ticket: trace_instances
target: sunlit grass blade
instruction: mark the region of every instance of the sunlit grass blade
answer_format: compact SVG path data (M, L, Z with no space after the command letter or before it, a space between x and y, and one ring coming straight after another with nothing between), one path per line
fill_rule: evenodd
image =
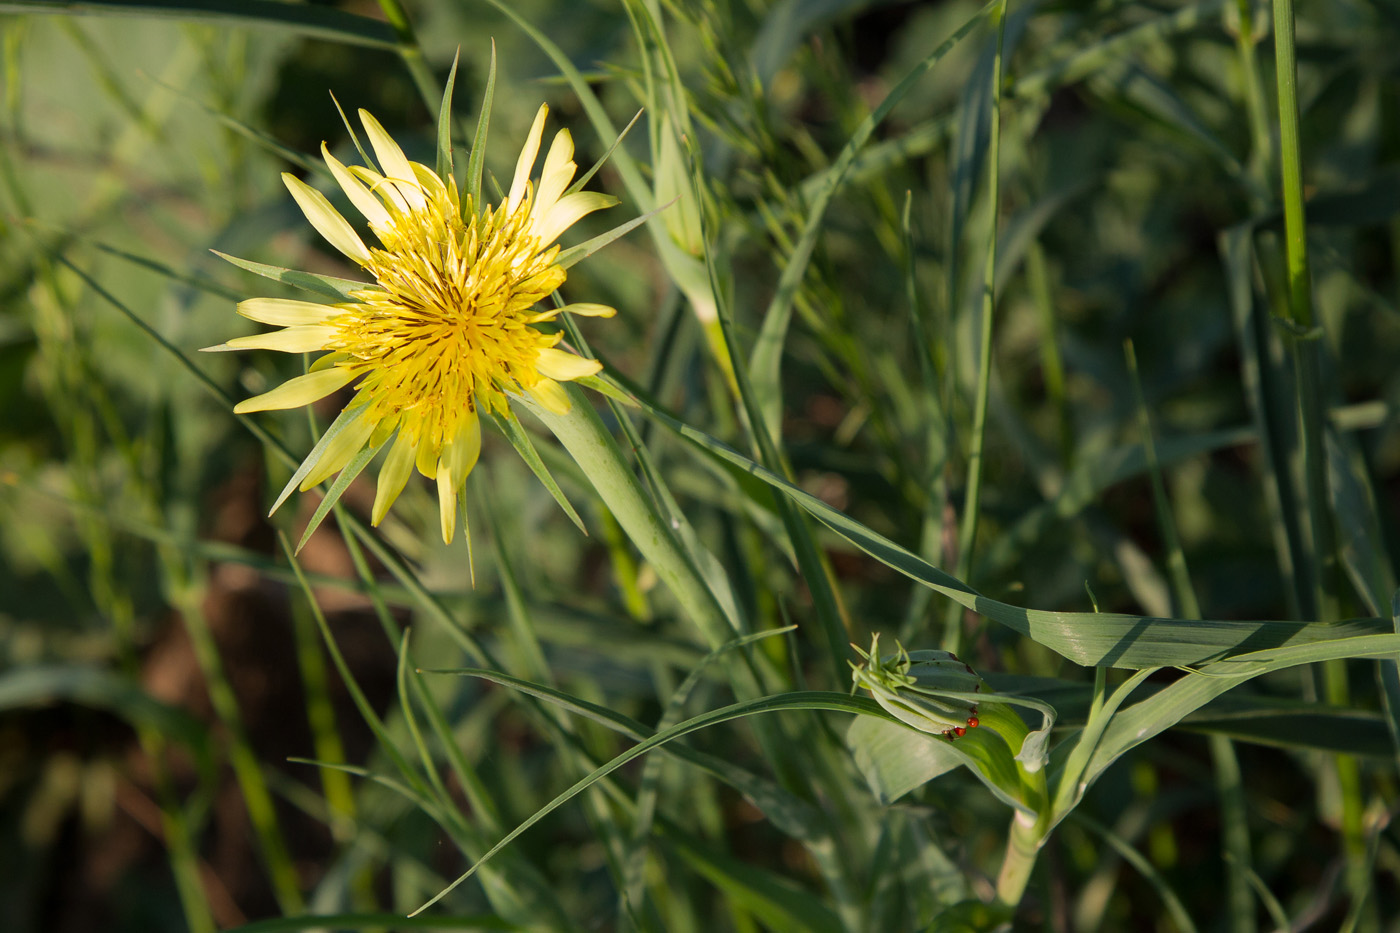
M1224 0L1202 0L1132 27L1089 45L1073 44L1074 50L1058 61L1016 79L1008 90L1015 97L1028 97L1070 84L1102 68L1127 59L1140 48L1168 36L1194 29L1219 13Z
M1209 701L1262 674L1299 665L1348 658L1387 657L1400 649L1400 634L1377 634L1257 651L1214 663L1188 674L1152 696L1118 713L1106 729L1080 779L1082 785L1087 786L1126 751L1151 739Z
M823 710L881 716L885 715L873 701L841 694L808 691L763 698L731 705L685 721L667 730L657 733L607 762L560 794L497 843L465 873L437 895L414 911L410 916L417 916L468 879L487 861L547 815L601 779L634 759L687 734L725 722L765 713L795 710Z
M594 485L604 502L668 587L706 640L714 647L725 643L737 629L737 621L729 618L695 566L679 545L671 528L628 468L617 445L587 401L571 389L574 399L571 411L562 417L535 406L534 413L562 443Z
M556 264L565 269L589 257L611 243L648 221L662 211L673 205L673 201L655 208L602 234L597 235L582 243L562 251L556 259Z
M154 78L150 78L154 83L198 108L219 123L249 140L264 150L296 166L310 175L316 175L329 180L331 176L324 162L310 157L285 145L271 135L207 103L185 90Z
M283 535L278 539L315 620L328 653L357 710L375 738L381 751L389 758L413 794L425 800L429 790L422 776L408 761L398 749L377 712L364 693L339 647L313 589L287 538Z
M645 881L646 847L656 809L659 787L661 759L653 756L645 763L637 795L637 814L632 828L630 853L625 865L626 885L622 892L631 905L641 905ZM707 654L687 675L668 700L655 731L663 731L679 722L685 704L707 668L723 654L773 635L778 635L794 630L795 626L756 633L736 639Z
M358 410L350 409L341 412L321 436L310 452L300 463L275 500L269 512L269 516L278 511L282 505L298 487L304 478L309 475L319 461L321 456L339 434L350 427L358 414ZM304 544L304 540L297 547L298 552Z
M1058 612L1017 607L985 596L896 543L866 527L708 435L649 406L643 406L649 416L702 449L770 485L847 541L894 569L981 614L1030 637L1073 661L1087 666L1154 667L1199 663L1226 654L1246 652L1275 644L1328 643L1392 630L1388 619L1360 618L1325 624L1302 622L1156 619L1125 614Z
M815 933L840 933L847 928L836 913L820 901L813 898L811 892L780 876L703 846L698 839L665 819L658 821L661 841L680 854L682 859L717 887L730 900L740 904L769 929L798 929Z
M322 6L290 4L273 0L58 0L4 0L0 5L0 12L105 15L127 15L141 17L185 19L209 23L283 30L319 39L373 48L397 50L398 42L392 30L381 21Z
M487 78L474 135L469 156L466 179L465 193L474 200L480 200L483 195L482 183L491 111L494 97L497 65L494 38L491 43L491 50Z

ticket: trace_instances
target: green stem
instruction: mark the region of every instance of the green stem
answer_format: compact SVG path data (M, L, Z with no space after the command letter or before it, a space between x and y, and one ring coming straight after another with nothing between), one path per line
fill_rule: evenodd
M1033 819L1018 811L1013 818L1001 869L996 882L996 903L1013 912L1022 900L1039 853L1044 841L1049 822L1045 818Z
M1316 620L1330 622L1340 617L1339 580L1334 525L1330 509L1320 372L1324 344L1318 332L1312 298L1302 185L1293 0L1273 0L1280 139L1280 164L1282 180L1289 306L1292 325L1305 334L1291 338L1302 441L1308 521L1311 533ZM1359 771L1354 760L1342 755L1334 761L1342 800L1342 837L1348 863L1347 884L1354 902L1364 898L1369 887ZM1327 664L1324 674L1328 701L1345 704L1350 699L1344 662L1337 661Z
M1316 325L1312 296L1303 195L1297 93L1297 73L1292 0L1274 0L1274 20L1280 144L1280 164L1284 215L1289 315L1297 333L1290 340L1296 377L1297 399L1302 438L1308 518L1313 544L1315 611L1320 622L1339 618L1335 534L1330 513L1320 372L1323 343L1313 331Z
M999 191L999 156L1002 61L1007 4L1003 1L997 16L997 40L992 72L992 94L988 159L988 196L990 229L982 292L978 382L974 410L966 496L959 534L956 576L963 581L970 581L980 514L980 494L982 482L987 414L990 390L997 248ZM961 622L963 610L957 603L950 603L945 621L944 647L955 653L961 649L963 634Z

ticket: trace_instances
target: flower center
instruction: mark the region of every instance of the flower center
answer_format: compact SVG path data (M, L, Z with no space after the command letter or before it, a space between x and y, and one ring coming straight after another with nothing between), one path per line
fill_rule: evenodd
M507 393L530 388L539 380L535 361L540 349L555 345L559 337L538 331L527 323L532 308L565 281L565 271L552 264L559 247L538 252L538 238L531 232L529 196L509 212L489 208L477 215L468 200L467 221L462 221L454 191L449 196L430 198L423 208L394 214L392 225L375 229L384 248L372 250L367 268L381 287L355 293L362 303L339 305L344 312L330 322L340 331L334 346L351 357L338 364L366 374L358 394L368 407L366 415L387 430L396 423L417 445L425 441L438 450L455 436L459 425L482 403L489 410L505 410Z

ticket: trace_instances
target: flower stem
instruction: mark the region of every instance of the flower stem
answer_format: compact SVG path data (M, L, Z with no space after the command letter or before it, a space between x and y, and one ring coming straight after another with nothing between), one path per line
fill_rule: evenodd
M1010 910L1014 910L1022 900L1044 839L1046 820L1032 818L1018 811L1013 818L1002 866L996 882L996 902Z

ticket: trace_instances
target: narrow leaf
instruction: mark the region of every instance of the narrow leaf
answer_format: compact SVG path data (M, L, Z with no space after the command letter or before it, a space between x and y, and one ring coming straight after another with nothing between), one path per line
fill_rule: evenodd
M342 302L358 303L359 299L353 296L352 292L377 287L373 284L295 270L254 262L229 255L216 250L210 251L238 267L265 277L303 290L335 299Z
M484 168L486 144L488 138L490 117L494 94L496 77L496 52L494 38L491 43L491 55L486 86L469 157L466 184L466 194L479 205L482 195L482 180Z
M338 501L353 480L360 474L384 445L380 445L372 447L365 447L342 469L331 487L318 505L297 546L297 553L304 547L331 509Z

